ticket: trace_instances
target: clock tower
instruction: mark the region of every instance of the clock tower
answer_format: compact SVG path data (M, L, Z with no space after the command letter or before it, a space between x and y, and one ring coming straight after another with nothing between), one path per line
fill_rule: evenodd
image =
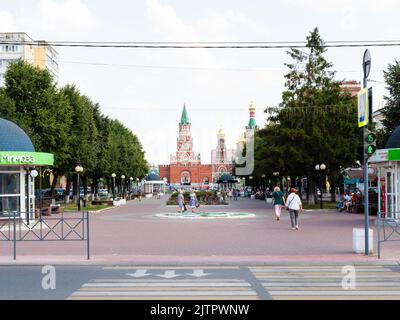
M195 154L193 150L193 139L191 135L191 124L190 122L185 104L182 113L181 120L179 124L179 134L177 140L177 150L176 155L171 156L171 164L175 164L187 166L188 165L199 165L201 162L200 154Z

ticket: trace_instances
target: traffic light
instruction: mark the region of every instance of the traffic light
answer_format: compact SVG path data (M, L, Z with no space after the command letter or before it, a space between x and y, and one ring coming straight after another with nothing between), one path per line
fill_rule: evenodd
M365 130L364 143L364 151L366 158L368 158L372 156L376 151L377 147L376 146L376 134L367 129Z

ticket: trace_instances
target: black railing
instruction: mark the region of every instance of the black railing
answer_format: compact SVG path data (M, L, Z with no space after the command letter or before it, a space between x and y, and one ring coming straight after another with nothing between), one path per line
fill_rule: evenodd
M13 258L16 259L17 255L17 242L37 242L35 241L49 242L63 241L66 242L81 241L86 242L86 249L87 259L90 259L90 221L88 212L72 213L65 216L64 212L57 216L40 216L39 218L26 220L21 212L14 212L10 213L3 213L0 217L0 242L6 241L13 242Z
M393 212L383 215L380 211L377 214L377 227L378 249L378 258L381 258L381 244L385 242L391 242L400 241L400 214Z

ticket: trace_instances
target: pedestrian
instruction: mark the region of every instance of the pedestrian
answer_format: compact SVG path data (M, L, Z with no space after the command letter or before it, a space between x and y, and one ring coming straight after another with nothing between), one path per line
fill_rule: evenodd
M280 189L279 187L275 187L272 196L272 203L274 206L275 210L276 220L279 221L281 216L281 212L282 206L285 206L285 199L284 194Z
M234 200L237 201L238 199L238 191L239 190L235 189L233 191Z
M299 213L303 211L303 208L302 203L300 197L296 194L297 190L296 188L291 188L290 193L286 200L286 207L289 211L290 215L292 230L299 230L299 226L298 221L299 217Z
M194 213L198 203L197 197L193 189L191 189L190 196L190 208L191 206L192 213Z
M178 197L177 197L179 209L179 213L182 214L184 210L184 197L183 192L184 191L180 190L178 192Z

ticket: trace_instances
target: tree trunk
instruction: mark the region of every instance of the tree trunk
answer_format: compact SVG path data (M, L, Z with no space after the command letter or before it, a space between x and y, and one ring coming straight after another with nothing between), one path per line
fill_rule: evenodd
M336 187L335 182L332 182L331 186L330 187L331 198L331 202L335 203L336 201Z
M53 198L55 195L55 190L57 183L58 178L58 174L59 173L55 172L53 174L53 180L51 185L51 189L50 193Z
M65 194L65 203L68 203L69 202L69 198L71 187L71 179L68 175L67 177L66 191Z
M315 183L313 175L309 172L307 181L308 189L308 204L311 205L315 205Z

